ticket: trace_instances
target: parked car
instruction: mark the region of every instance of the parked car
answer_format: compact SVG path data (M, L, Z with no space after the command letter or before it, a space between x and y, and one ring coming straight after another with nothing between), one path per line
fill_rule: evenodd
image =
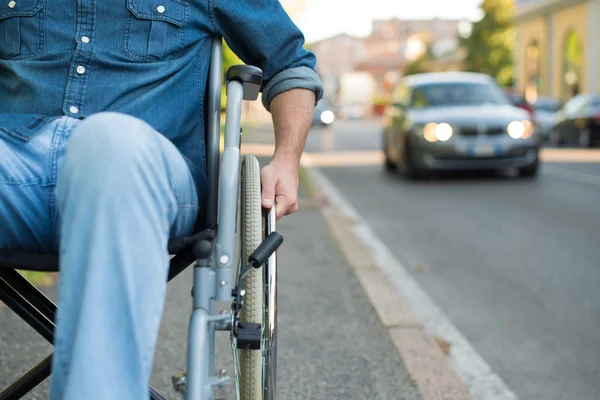
M508 98L514 106L523 109L529 113L531 117L533 122L536 123L536 116L535 109L532 104L529 103L524 96L513 90L508 90L504 92Z
M463 72L440 72L407 76L400 81L393 94L393 104L387 108L384 118L383 147L385 158L385 167L389 172L400 168L409 179L425 177L434 171L479 170L518 168L522 176L531 177L537 175L540 143L529 113L511 104L501 89L491 77L483 74Z
M535 111L535 118L539 128L539 132L544 141L549 141L550 137L550 134L555 123L556 115L560 108L560 103L558 100L551 97L538 96L537 100L532 105Z
M329 100L325 99L321 99L318 103L315 108L314 113L312 124L314 126L329 126L335 121L336 117L335 112L335 108Z
M551 143L556 146L571 145L582 147L593 147L596 142L600 140L600 95L596 94L584 93L576 96L567 101L557 114L555 123L550 136Z

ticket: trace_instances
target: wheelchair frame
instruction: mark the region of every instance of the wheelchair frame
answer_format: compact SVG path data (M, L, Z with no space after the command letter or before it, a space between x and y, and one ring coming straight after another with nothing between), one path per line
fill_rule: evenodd
M262 83L262 72L256 67L241 65L231 67L227 73L227 92L224 150L220 161L220 128L222 73L222 37L212 37L212 45L207 98L206 155L209 192L201 229L191 237L176 238L173 245L169 243L170 254L176 253L172 259L168 277L169 281L194 263L193 308L189 322L187 359L187 374L173 376L173 384L176 390L182 392L185 400L214 400L214 387L229 383L230 377L215 375L215 331L238 332L238 314L243 302L244 291L241 287L241 274L252 268L263 266L263 320L260 337L254 344L259 340L262 354L262 400L274 400L276 387L276 312L277 290L276 250L284 239L275 231L276 223L275 206L268 212L263 210L265 240L250 257L249 264L239 270L236 285L231 283L235 248L239 191L242 100L256 100ZM57 270L57 260L46 255L5 251L0 256L0 299L45 339L53 343L54 336L56 305L22 276L16 269L47 271ZM19 399L51 375L51 354L36 366L0 394L0 400ZM232 301L232 312L216 313L216 303ZM163 396L150 386L150 400L164 400ZM248 345L247 349L258 349Z

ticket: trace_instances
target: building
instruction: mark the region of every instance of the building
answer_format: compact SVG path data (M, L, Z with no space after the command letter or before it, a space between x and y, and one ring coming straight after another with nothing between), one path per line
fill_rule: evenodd
M317 57L317 63L316 68L318 73L322 76L329 76L341 74L347 72L354 71L357 65L364 57L365 50L364 47L364 39L355 37L344 33L312 43L310 47Z
M358 72L365 72L371 75L374 81L374 91L368 90L370 98L365 102L386 102L395 83L402 74L408 63L418 58L427 50L427 46L431 44L434 56L441 56L439 62L431 64L433 70L459 69L463 58L456 50L460 21L440 19L407 20L395 19L373 21L371 34L365 38L359 38L346 34L341 34L309 44L317 59L316 68L325 88L325 96L337 103L342 95L340 89L343 78Z
M316 69L322 81L324 87L326 98L334 99L338 90L341 76L348 72L356 71L357 67L364 57L364 39L355 37L347 34L341 34L315 42L310 45L311 49L315 54L317 59Z
M457 42L460 20L441 19L405 20L394 18L395 19L373 21L372 33L365 40L365 56L358 69L370 72L378 82L383 92L389 91L394 82L402 73L408 63L422 55L426 50L427 45L443 44L447 48L449 42Z
M564 101L578 93L585 92L600 92L599 65L600 41L599 37L600 31L597 25L600 18L600 0L516 0L515 26L517 41L514 54L516 87L525 94L531 102L539 95L548 95Z
M454 47L452 51L443 52L433 60L428 61L424 64L424 68L429 72L459 71L463 71L465 69L464 65L464 61L467 54L466 49L458 47Z

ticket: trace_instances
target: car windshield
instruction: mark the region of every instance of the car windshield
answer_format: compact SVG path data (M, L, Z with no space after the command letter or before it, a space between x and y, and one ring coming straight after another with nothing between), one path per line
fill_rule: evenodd
M414 88L411 102L413 107L418 108L446 106L477 105L503 105L510 104L509 101L499 88L491 84L463 82L451 82L449 83L438 83L424 84Z
M568 115L578 112L587 107L593 104L593 100L595 96L587 94L580 94L568 100L565 104L563 110Z
M595 107L600 107L600 96L594 96L590 101L590 106Z
M525 97L517 94L507 94L508 99L514 104L522 104L526 103L526 101Z

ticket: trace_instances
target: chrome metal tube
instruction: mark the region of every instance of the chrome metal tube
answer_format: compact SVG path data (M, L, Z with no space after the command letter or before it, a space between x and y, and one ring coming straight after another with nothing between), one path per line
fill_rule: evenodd
M262 343L263 355L263 400L276 400L277 345L277 252L274 252L263 267L264 281L264 299L263 303L264 315L263 320L264 322ZM276 229L276 209L274 205L269 212L265 212L265 237Z

